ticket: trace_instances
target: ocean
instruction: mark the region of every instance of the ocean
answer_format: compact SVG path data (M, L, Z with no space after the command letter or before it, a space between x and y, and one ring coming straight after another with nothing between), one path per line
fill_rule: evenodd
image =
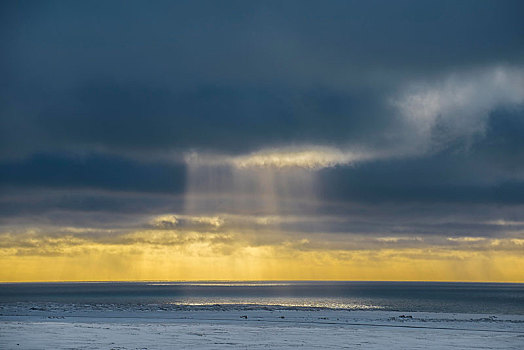
M0 283L0 308L4 309L13 306L30 305L36 309L50 306L67 308L134 309L146 310L149 308L170 310L231 309L249 310L268 309L302 310L310 308L322 309L375 310L410 312L434 312L524 315L524 284L504 283L452 283L430 282L272 282L92 282L70 283Z

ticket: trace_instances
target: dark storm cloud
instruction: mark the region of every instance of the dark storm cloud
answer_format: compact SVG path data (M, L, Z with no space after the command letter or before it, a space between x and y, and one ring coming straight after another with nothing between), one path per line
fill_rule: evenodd
M126 228L135 225L146 217L160 213L177 213L182 212L184 208L183 197L176 194L170 194L104 191L89 189L47 189L19 188L4 189L0 198L0 223L5 226L30 225L57 225L75 227L117 228L122 227Z
M381 106L385 92L405 80L439 73L463 67L467 68L495 63L514 64L524 59L522 5L519 1L407 2L331 2L327 5L316 2L191 2L146 3L139 2L107 3L20 2L4 5L2 71L6 73L2 89L2 156L27 155L39 151L94 148L129 152L189 148L236 151L285 142L318 142L340 144L359 140L359 135L379 137L392 118Z
M261 145L307 140L311 142L343 142L348 138L357 138L364 133L373 131L373 125L386 123L383 113L377 113L380 109L371 103L371 97L362 92L359 96L349 96L327 91L311 91L294 92L283 88L217 87L209 86L187 91L174 92L164 88L154 89L133 84L121 85L106 83L91 83L56 99L47 101L31 124L46 138L46 144L57 147L61 144L75 144L81 147L103 147L107 150L123 152L152 151L173 148L183 150L188 148L222 150L233 152L243 152ZM365 118L366 115L375 115L375 118Z
M85 188L104 189L120 191L141 191L173 193L180 193L184 190L185 176L185 167L179 164L137 163L122 158L99 155L77 156L51 155L34 155L29 159L0 162L0 182L4 187L13 186L21 187L60 188Z
M426 181L422 184L407 184L408 179L417 179L425 174L414 174L412 169L401 171L405 177L402 181L388 180L379 182L365 179L365 175L375 175L390 176L389 169L385 167L376 171L363 171L356 174L339 173L336 180L330 177L324 179L325 183L324 195L328 198L332 199L377 202L385 201L394 202L415 202L424 201L457 203L455 202L470 203L509 203L524 204L524 181L510 181L488 185L473 185L437 184ZM399 176L398 172L392 176Z
M450 74L488 70L493 66L519 67L524 61L524 2L518 1L374 1L196 2L21 2L3 2L0 11L0 202L0 220L9 225L33 223L58 225L137 228L146 221L142 216L184 211L181 195L186 187L184 152L195 150L223 154L241 154L262 148L304 144L340 147L362 145L381 151L411 138L414 131L391 105L391 98L413 82L432 83ZM487 113L486 130L445 138L447 130L457 126L438 114L427 138L440 142L436 149L320 170L317 183L320 202L301 213L318 219L317 223L286 223L273 227L287 231L470 235L497 236L505 227L475 221L497 219L522 220L519 207L524 201L524 117L522 108L506 108L496 101L479 107L452 106L452 115ZM488 87L469 101L473 103L495 94ZM322 221L315 213L349 218ZM485 80L466 79L465 86L480 86ZM230 228L226 220L221 230ZM362 202L363 209L352 206Z
M524 108L514 110L507 110L501 109L493 111L489 120L486 136L481 142L477 143L476 148L477 153L481 153L493 168L513 173L522 173L524 165Z
M375 202L388 201L470 203L524 203L524 137L524 109L506 110L502 109L495 111L491 114L487 123L485 134L478 138L472 143L465 144L458 142L440 152L414 157L371 162L349 167L340 167L321 170L319 183L321 196L332 199Z

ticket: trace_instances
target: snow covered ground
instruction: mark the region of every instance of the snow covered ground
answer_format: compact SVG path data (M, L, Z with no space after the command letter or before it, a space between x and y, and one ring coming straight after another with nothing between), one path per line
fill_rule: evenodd
M358 311L319 309L295 309L236 307L176 308L167 310L163 307L147 306L129 309L125 308L90 305L75 306L47 304L41 305L13 304L0 307L0 349L170 349L181 348L204 349L245 348L253 349L266 348L290 349L299 347L310 348L418 349L524 349L524 315L491 315L436 313L407 313L387 311Z

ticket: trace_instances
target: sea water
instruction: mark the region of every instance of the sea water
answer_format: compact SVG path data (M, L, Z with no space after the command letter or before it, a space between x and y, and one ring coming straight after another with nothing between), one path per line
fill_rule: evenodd
M0 308L16 305L32 305L36 308L48 305L79 308L94 307L101 309L146 309L150 307L166 309L296 309L319 308L359 310L375 310L417 312L476 313L511 314L524 315L524 284L502 283L452 283L418 282L272 282L91 282L69 283L0 283Z

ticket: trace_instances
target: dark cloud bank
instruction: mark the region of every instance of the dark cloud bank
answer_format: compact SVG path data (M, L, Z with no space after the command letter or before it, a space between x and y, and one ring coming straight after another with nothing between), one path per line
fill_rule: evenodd
M522 74L524 58L524 7L521 1L436 1L232 2L71 2L3 2L0 23L0 183L2 220L38 215L64 224L68 219L52 212L106 212L90 219L112 222L107 211L114 212L114 226L122 220L116 213L142 213L176 211L187 186L185 152L194 151L233 155L282 146L320 145L339 148L358 146L381 151L401 145L416 148L410 141L415 131L391 104L391 99L414 84L437 84L450 76L501 69ZM355 216L354 203L375 209L363 214L361 231L388 231L389 216L376 228L370 218L386 211L410 219L409 232L424 232L413 223L426 217L431 210L432 232L491 235L499 232L500 227L474 225L470 221L481 213L487 219L524 220L517 209L524 201L524 111L522 103L493 102L486 111L481 132L461 133L421 152L404 152L355 164L342 164L317 171L316 184L318 199L323 202L315 211ZM427 137L435 139L457 125L444 122L447 115L438 116ZM439 219L458 209L463 217L450 229L437 225ZM410 207L409 213L395 211L404 204ZM518 77L512 90L524 89ZM459 104L457 115L470 109ZM332 224L334 231L344 231L340 224Z

